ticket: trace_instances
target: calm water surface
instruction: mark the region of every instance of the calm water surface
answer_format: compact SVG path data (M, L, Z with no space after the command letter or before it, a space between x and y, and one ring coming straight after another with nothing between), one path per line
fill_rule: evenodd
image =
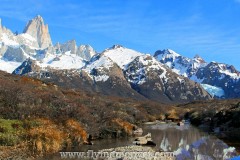
M155 146L156 151L174 151L177 155L177 159L197 159L202 160L221 159L228 159L231 157L236 156L236 152L234 148L228 145L221 140L213 136L201 131L195 127L188 124L182 126L178 126L173 123L165 123L167 124L144 125L143 128L144 132L143 135L148 134L146 133L151 133L153 141L156 143L156 148ZM92 150L97 151L99 150L120 147L128 146L133 145L134 136L130 138L116 139L105 139L93 141L94 145L90 146L86 145L73 149L72 151L85 152L83 151ZM46 159L56 159L60 158L60 154L54 154Z

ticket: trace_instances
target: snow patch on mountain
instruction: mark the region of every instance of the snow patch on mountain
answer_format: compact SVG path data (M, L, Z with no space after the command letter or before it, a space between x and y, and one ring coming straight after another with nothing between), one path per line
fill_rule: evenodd
M208 84L201 84L201 85L210 95L218 97L223 97L225 94L224 90L220 87L213 86Z
M180 64L175 64L175 66L173 67L176 67L171 70L179 75L183 75L181 76L187 77L188 76L187 73L187 69L189 68L179 65ZM168 67L172 65L171 63L171 65L168 63L167 62Z
M35 38L30 35L26 33L23 33L19 35L21 36L27 40L32 41L37 41Z
M95 81L102 81L104 82L108 80L109 76L107 75L111 67L113 67L113 61L106 56L104 55L98 55L95 57L93 57L93 61L87 65L85 66L83 70L87 72L89 76L90 77Z
M124 67L138 56L143 55L142 53L135 51L131 49L125 48L119 45L116 45L114 46L110 49L105 50L105 51L102 53L106 56L110 58L113 62L117 63L117 64L120 68L124 69Z
M167 70L165 68L161 68L163 69L163 72L159 77L164 80L165 83L167 83L168 79L166 75L167 74Z
M220 68L219 72L224 74L227 75L228 75L234 79L240 79L240 74L238 73L233 72L228 68L230 67L225 64L218 64L218 65ZM224 76L223 74L222 76Z
M148 73L149 74L150 74L155 71L161 71L163 72L159 75L159 78L163 79L166 84L168 80L168 78L167 71L164 65L151 56L149 55L140 55L142 56L137 56L134 60L127 65L126 65L124 70L128 79L129 82L140 85L146 82L149 77Z
M82 68L85 64L85 63L82 58L76 55L70 53L70 51L69 51L65 53L60 55L54 56L56 55L50 55L42 60L43 63L40 63L40 66L43 67L50 67L56 69L78 69Z
M174 51L169 49L164 49L166 50L159 50L155 52L154 57L158 59L159 61L167 66L179 75L186 77L190 77L195 74L197 70L201 67L206 66L206 62L199 56L197 55L192 59L182 56Z
M9 38L9 36L7 34L3 33L2 36L2 43L3 41L4 45L6 45L17 48L21 45L19 43Z
M22 64L20 62L8 61L7 61L0 59L0 64L2 72L3 71L7 71L5 72L11 73L19 66Z
M99 76L95 76L94 79L96 81L100 81L104 82L108 80L109 76L107 75L97 75Z
M96 69L101 70L106 69L110 70L108 69L113 66L113 62L107 57L103 55L100 57L100 58L94 61L88 65L86 66L86 70L90 72L92 69Z

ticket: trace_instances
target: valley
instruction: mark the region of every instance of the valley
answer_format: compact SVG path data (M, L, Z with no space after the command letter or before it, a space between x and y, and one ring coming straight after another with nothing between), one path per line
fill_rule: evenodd
M135 130L143 128L145 134L152 133L153 139L158 145L154 148L150 148L151 151L168 151L175 152L177 159L188 159L201 155L213 158L211 154L218 156L225 156L229 158L238 155L240 138L239 132L240 126L240 72L236 70L234 66L216 62L207 62L197 55L192 59L183 56L170 49L159 50L152 54L147 54L119 45L114 45L101 52L97 52L89 45L77 45L76 40L70 40L64 43L57 43L53 45L48 27L41 16L38 15L28 22L22 33L14 33L0 23L0 150L0 159L31 159L53 157L61 151L70 151L92 149L100 150L132 146ZM183 120L189 120L191 124L177 127ZM95 141L97 145L92 145L91 141ZM153 124L160 121L162 124ZM143 125L148 122L152 125Z

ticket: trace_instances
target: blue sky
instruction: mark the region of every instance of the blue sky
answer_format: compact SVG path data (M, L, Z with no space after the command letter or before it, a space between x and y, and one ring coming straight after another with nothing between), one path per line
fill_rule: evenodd
M153 54L156 50L169 48L183 55L191 58L197 53L207 61L217 61L232 64L240 70L240 0L83 0L23 0L0 0L0 18L2 18L2 24L13 31L21 32L28 21L39 14L44 18L44 22L48 24L53 43L60 42L64 42L68 40L75 39L78 44L89 44L95 48L98 52L110 47L114 44L120 44L126 47L134 49L141 52Z

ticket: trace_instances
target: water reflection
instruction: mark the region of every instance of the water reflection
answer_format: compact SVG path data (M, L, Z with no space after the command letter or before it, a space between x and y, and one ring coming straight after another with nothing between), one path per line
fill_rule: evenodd
M167 124L145 125L144 130L145 134L149 132L152 134L152 138L157 145L157 149L163 151L174 151L177 155L177 159L197 159L201 160L216 159L227 159L232 157L236 155L235 147L230 147L222 141L215 137L209 135L190 125L176 126L178 125L171 123Z

